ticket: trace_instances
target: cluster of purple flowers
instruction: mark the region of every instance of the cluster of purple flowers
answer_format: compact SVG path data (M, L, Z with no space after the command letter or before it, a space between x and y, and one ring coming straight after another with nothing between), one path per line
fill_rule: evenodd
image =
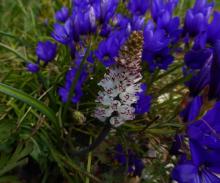
M220 138L219 133L219 118L220 106L218 101L220 98L220 80L218 79L220 66L220 41L219 37L220 31L220 12L213 12L213 11L214 3L209 3L205 0L197 0L193 8L187 11L184 24L183 33L185 44L189 51L185 55L184 59L185 63L183 70L184 75L191 74L191 79L185 83L190 92L188 102L180 114L182 120L186 126L186 133L181 134L176 136L175 148L173 149L175 153L180 155L180 159L178 164L173 170L172 175L174 179L181 183L185 183L220 182L218 175L220 172L219 143ZM211 22L208 22L213 14L213 17ZM190 152L186 152L188 148Z
M57 45L50 42L51 41L47 41L45 42L40 42L37 44L36 51L37 57L38 55L37 63L29 63L27 66L28 71L33 72L31 73L35 73L39 71L40 60L41 61L45 62L44 63L44 65L46 65L55 58L56 55Z
M186 11L184 24L181 28L180 18L174 16L174 10L178 3L178 0L135 0L123 1L122 5L129 10L125 13L119 13L117 9L120 0L72 0L72 9L63 6L55 15L56 22L53 31L51 35L55 41L66 46L69 49L71 57L70 63L71 67L67 72L65 85L59 89L59 94L63 102L67 102L72 84L76 79L76 84L74 90L74 95L70 96L73 103L77 103L83 95L82 91L82 87L90 72L87 67L89 63L95 65L95 61L100 61L106 68L115 65L120 49L133 31L142 31L144 36L144 41L142 57L142 61L147 64L149 73L151 73L158 69L166 70L174 60L174 53L176 49L180 44L184 44L184 49L187 50L184 59L185 65L182 72L186 76L191 75L190 80L185 83L190 92L189 97L189 101L183 110L180 114L182 120L186 126L186 133L175 142L178 143L176 153L181 155L181 159L173 171L173 178L181 183L220 182L216 174L220 172L220 158L217 156L220 150L218 115L220 111L220 102L214 102L220 100L220 12L213 12L214 2L209 3L205 0L196 0L194 7ZM56 57L57 45L48 41L38 43L36 51L38 58L36 63L28 64L27 68L31 72L39 72L40 60L46 65ZM147 95L147 89L146 84L142 84L142 91L138 94L139 100L136 104L135 114L142 114L149 111L151 97ZM186 146L190 149L190 155L180 150ZM130 164L135 167L139 162L134 158ZM146 20L146 14L148 10L151 14L152 19ZM91 40L96 40L97 47L91 47ZM118 157L118 161L123 165L125 160L123 157ZM89 56L84 52L91 48ZM123 151L120 146L118 151Z
M130 1L124 5L129 9L129 15L124 15L120 13L116 12L116 10L119 4L119 0L112 0L108 1L102 0L86 0L82 1L76 0L72 0L72 9L68 9L67 7L62 7L55 15L56 23L54 24L54 28L51 35L53 39L59 43L64 45L69 49L72 60L70 60L70 65L72 65L66 75L66 81L64 87L61 87L58 92L63 102L67 102L71 86L75 79L78 79L74 91L74 96L70 97L73 103L78 103L82 95L83 97L82 90L83 84L86 80L89 73L87 66L88 62L94 64L95 60L99 61L106 67L113 65L121 47L127 39L132 31L137 30L148 31L146 27L153 28L145 24L145 16L146 12L150 7L150 0L138 1ZM38 43L36 53L39 59L43 60L45 64L54 59L57 50L56 45L48 41L44 43L40 42ZM146 42L148 42L155 39L158 43L157 48L150 48L154 51L155 57L159 57L157 53L158 51L168 55L169 55L169 61L171 57L169 54L167 49L161 50L167 46L169 41L165 38L156 34L147 38ZM92 48L88 57L78 78L75 77L85 54L81 54L83 49L84 50L88 49L90 43L87 42L95 39L100 40L97 44L97 48ZM150 96L146 95L146 87L140 94L142 101L146 101L146 104L140 101L137 106L137 113L141 113L148 112L150 103ZM32 63L27 66L29 71L34 73L39 71L39 60L34 64Z
M220 178L217 176L220 172L220 159L219 155L220 151L220 139L219 135L220 129L219 120L220 104L218 101L211 110L209 110L202 118L198 119L194 119L194 121L187 124L186 134L181 134L176 136L175 148L172 149L174 153L179 155L180 157L179 161L172 173L172 177L180 183L207 183L211 182L216 183L220 182ZM198 101L191 105L191 111L187 114L191 117L191 121L193 115L195 117L194 111L197 112L196 106L198 108L200 108L202 104ZM189 149L190 153L189 155L187 149Z

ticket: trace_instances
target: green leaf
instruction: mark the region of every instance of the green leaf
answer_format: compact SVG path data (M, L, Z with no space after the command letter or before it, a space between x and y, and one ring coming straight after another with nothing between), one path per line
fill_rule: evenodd
M157 92L156 96L158 97L163 94L169 92L178 85L180 85L187 81L189 81L191 79L192 75L187 75L189 76L178 78L180 79L175 80L171 83L168 84L163 88L159 91Z
M7 141L12 136L12 132L16 127L16 122L15 124L14 120L10 120L8 119L6 120L1 120L0 125L0 144L1 144Z
M25 145L21 143L17 145L17 147L13 154L2 154L0 160L1 161L0 168L0 176L5 174L15 168L19 166L21 166L27 163L28 159L26 158L25 157L31 153L33 149L33 145L29 143L30 144ZM5 163L2 163L3 162Z
M30 96L24 92L14 88L2 83L0 83L0 92L4 93L5 94L15 98L29 105L38 110L48 117L48 119L55 123L56 126L58 123L55 113L43 103L39 101L31 96Z
M4 176L0 177L0 183L21 183L21 181L19 181L17 177L13 176Z

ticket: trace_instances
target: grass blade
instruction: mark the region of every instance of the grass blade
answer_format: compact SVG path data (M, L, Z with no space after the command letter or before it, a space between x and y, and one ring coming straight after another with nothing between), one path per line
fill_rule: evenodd
M39 101L31 96L25 93L24 92L14 88L2 83L0 83L0 92L4 93L5 94L15 98L29 105L38 110L48 117L48 119L52 121L56 126L58 123L58 122L54 112L43 103Z
M4 48L13 53L23 61L23 62L28 63L28 59L19 53L19 52L12 48L7 45L4 44L0 42L0 47Z

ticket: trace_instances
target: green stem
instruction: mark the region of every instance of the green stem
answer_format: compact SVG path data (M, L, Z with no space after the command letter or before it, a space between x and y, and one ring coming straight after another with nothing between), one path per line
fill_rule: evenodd
M165 93L170 92L170 90L171 90L178 85L182 84L187 81L191 79L192 76L191 75L187 75L189 76L178 78L180 79L175 80L171 83L167 84L165 87L158 91L156 95L154 95L154 98L156 98Z
M0 35L1 35L13 38L17 40L18 38L14 35L6 32L0 31Z
M150 82L148 84L148 92L152 86L154 82L154 81L159 73L161 71L158 69L156 69L154 73L151 74L150 78Z
M32 107L33 106L30 106L23 116L22 115L21 119L18 120L17 125L15 131L17 131L23 121L27 116L30 111L31 111ZM41 95L38 99L39 100L40 100L54 87L52 87L50 88Z
M66 118L67 111L71 103L71 100L74 94L74 91L79 78L84 66L84 62L85 63L88 56L90 52L91 44L92 43L90 43L83 58L83 60L82 60L76 73L76 75L73 81L69 92L67 101L64 106L63 113L62 118L63 116L63 121L67 121L65 120Z
M75 151L71 152L71 155L72 157L77 156L81 156L86 154L92 151L102 143L108 135L112 128L111 124L107 123L99 134L97 138L94 141L94 142L87 147L81 150L77 151Z
M154 81L160 80L162 78L168 75L176 70L180 68L185 64L182 63L180 64L179 64L175 66L166 72L162 74L160 74L157 78L156 77Z
M87 172L90 173L91 171L92 155L92 152L89 152L88 156L87 167ZM90 181L90 179L87 175L85 183L89 183ZM92 136L90 136L89 144L92 144Z

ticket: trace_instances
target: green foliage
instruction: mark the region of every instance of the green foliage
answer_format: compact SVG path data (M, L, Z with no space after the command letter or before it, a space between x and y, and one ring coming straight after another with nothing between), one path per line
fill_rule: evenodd
M104 71L102 64L96 63L95 74L89 76L90 80L84 85L85 95L81 102L76 105L71 105L69 101L64 106L60 101L56 90L63 82L68 66L69 54L65 47L60 46L57 58L39 75L33 75L25 71L25 63L35 61L35 46L38 40L51 39L50 35L52 28L54 12L62 5L70 6L71 0L1 0L0 5L0 126L0 183L18 183L22 181L21 171L25 169L30 174L28 178L30 183L36 181L44 183L57 182L81 183L97 182L116 183L125 181L127 177L126 170L121 170L118 165L114 166L111 158L114 154L113 146L121 142L127 149L133 148L141 155L146 154L145 147L157 152L159 158L146 159L148 165L143 172L149 177L141 182L146 183L154 182L159 183L169 181L170 168L166 168L167 164L172 163L173 160L162 156L172 141L172 136L182 127L177 118L180 108L180 104L187 92L182 85L188 78L183 77L181 70L183 55L165 72L157 72L153 77L146 73L144 79L148 85L150 94L155 94L152 103L152 108L148 115L126 124L112 135L98 148L87 156L81 157L71 157L71 153L81 145L87 146L100 130L100 124L90 116L95 107L94 100L98 92L97 83L103 77ZM175 13L182 16L184 11L192 5L194 1L186 0L180 0L180 4ZM96 169L98 164L103 165L103 174L99 176ZM29 166L34 167L37 163L37 167L34 173L24 167ZM142 146L133 143L136 137L141 142ZM167 146L162 149L158 148L163 146L166 142ZM92 50L97 45L92 45ZM75 87L73 83L72 93Z
M26 103L32 107L36 108L37 109L47 116L50 120L56 124L57 124L58 121L56 117L54 112L49 108L42 103L36 99L23 92L9 86L4 84L0 83L0 92L4 93L5 94L15 98L22 101L22 102Z
M19 143L16 148L12 154L8 153L6 154L2 153L1 155L0 162L0 176L3 175L8 172L15 168L15 167L20 166L27 163L27 158L24 158L32 152L32 144L28 144L24 145L23 143Z

